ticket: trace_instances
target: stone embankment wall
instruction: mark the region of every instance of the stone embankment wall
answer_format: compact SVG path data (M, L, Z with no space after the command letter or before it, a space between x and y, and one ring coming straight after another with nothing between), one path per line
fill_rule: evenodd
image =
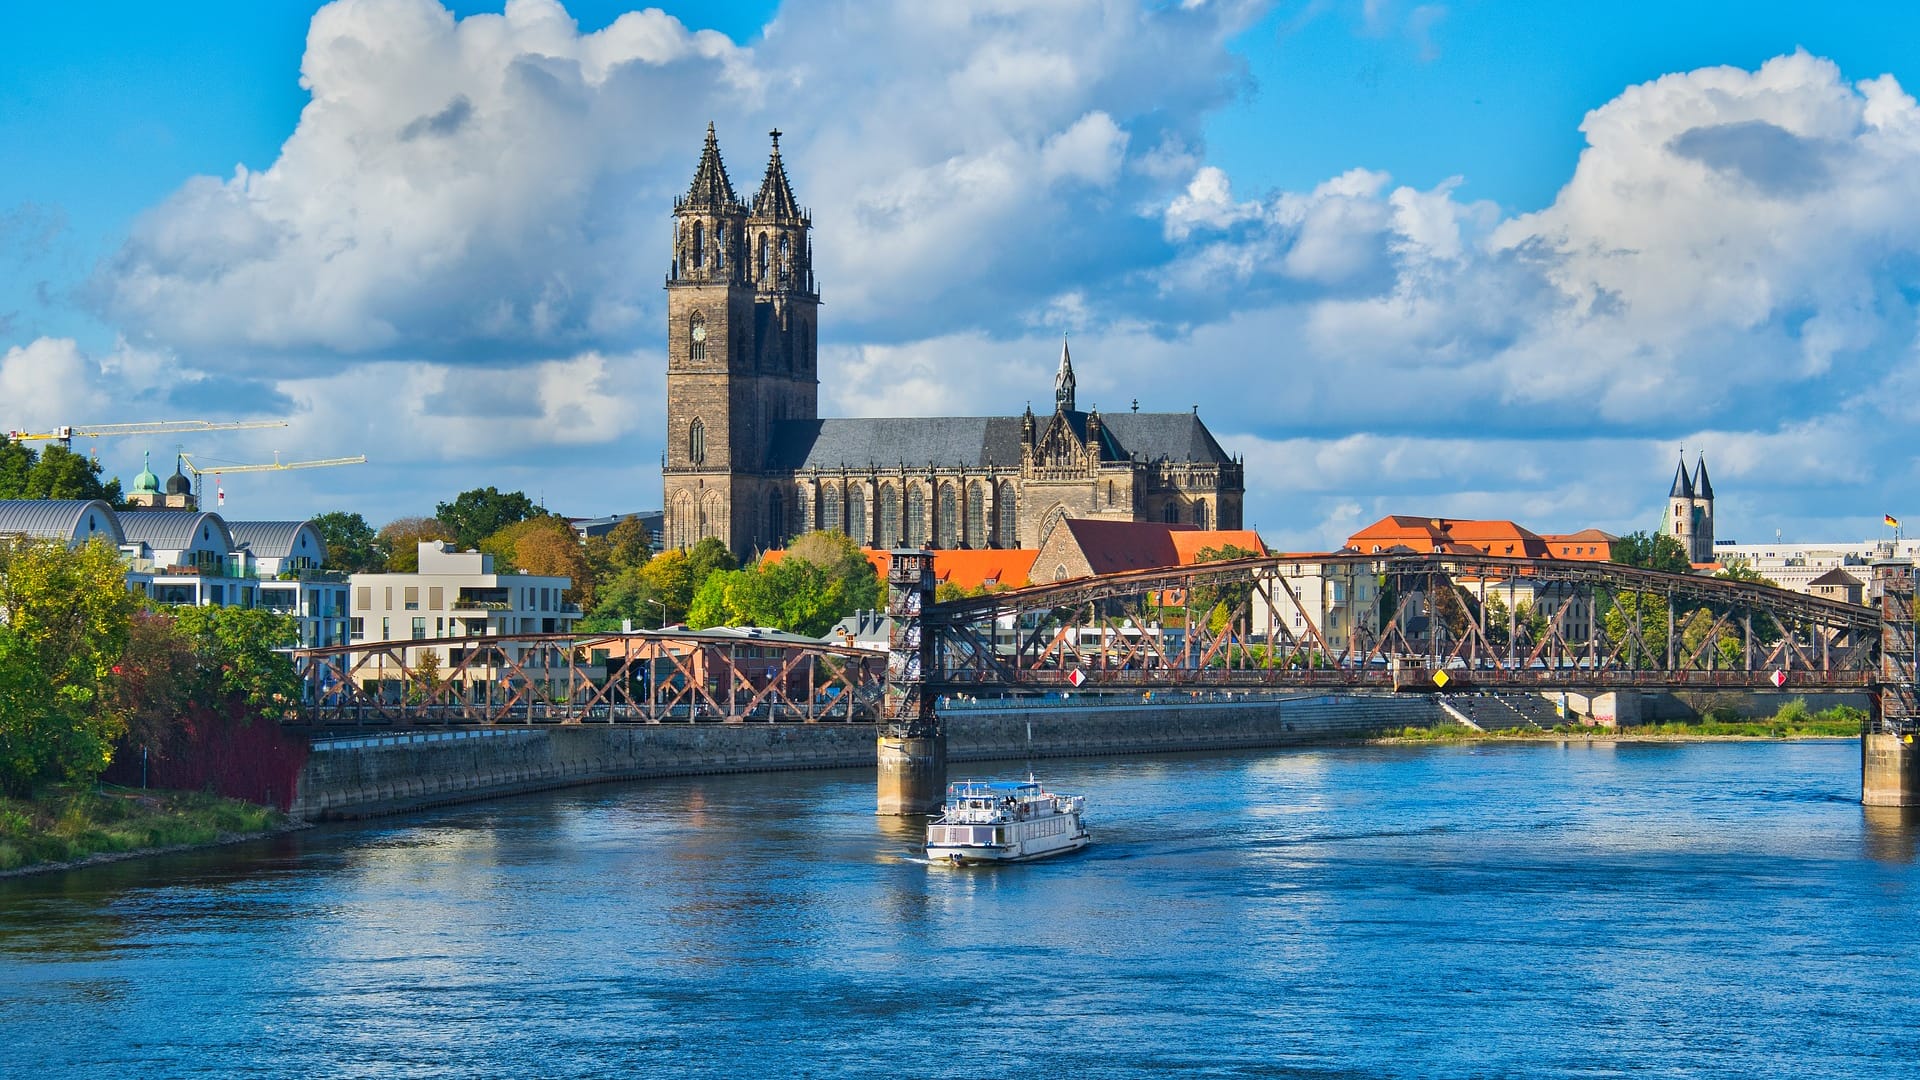
M596 782L694 774L873 766L877 728L869 723L802 725L724 724L507 728L340 738L315 741L300 779L290 812L308 820L370 816L407 809ZM1090 705L1056 699L1031 708L956 707L946 714L951 762L1262 747L1347 739L1434 723L1434 705L1425 697L1384 695Z
M1576 692L1540 694L1549 701L1563 700L1575 715L1609 727L1626 727L1649 723L1695 720L1717 709L1729 709L1744 718L1764 719L1772 716L1791 700L1803 700L1810 712L1820 712L1839 705L1868 711L1872 697L1867 691L1803 691L1790 688L1781 691L1727 690L1670 692L1634 691L1605 692L1590 697Z

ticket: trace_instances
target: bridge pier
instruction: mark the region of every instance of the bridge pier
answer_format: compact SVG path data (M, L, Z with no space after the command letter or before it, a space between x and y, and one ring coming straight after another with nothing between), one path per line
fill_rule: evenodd
M883 731L877 741L877 814L885 816L899 816L937 813L943 803L946 784L947 740L944 731L918 737L898 735Z
M1914 735L1877 731L1862 734L1862 804L1869 806L1907 807L1920 806L1920 745L1916 745Z

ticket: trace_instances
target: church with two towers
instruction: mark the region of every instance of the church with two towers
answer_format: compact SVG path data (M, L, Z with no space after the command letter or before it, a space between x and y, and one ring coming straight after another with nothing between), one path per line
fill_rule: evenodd
M714 536L741 557L784 546L789 538L814 529L839 529L865 547L1036 548L1065 517L1174 523L1209 529L1241 529L1245 464L1225 452L1196 413L1080 411L1072 361L1064 342L1054 372L1052 413L986 417L820 418L818 411L818 287L813 275L811 218L793 196L775 130L765 175L750 205L734 193L711 123L689 192L673 206L672 259L668 270L667 435L664 461L664 546L685 547Z

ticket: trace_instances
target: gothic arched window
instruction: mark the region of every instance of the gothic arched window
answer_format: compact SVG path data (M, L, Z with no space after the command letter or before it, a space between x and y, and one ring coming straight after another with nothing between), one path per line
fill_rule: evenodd
M770 546L780 546L786 538L788 525L786 518L784 497L781 491L775 490L769 494L767 524L768 533L767 540Z
M707 332L706 321L702 313L696 312L689 319L688 327L689 343L689 358L693 361L704 361L706 357L706 342Z
M959 504L957 491L953 484L945 483L939 487L936 527L934 532L936 547L943 549L953 549L959 547Z
M1196 502L1193 512L1194 524L1204 531L1210 527L1208 505L1204 502Z
M765 233L757 237L757 273L760 280L764 281L768 272L768 256Z
M695 268L704 268L706 261L705 232L702 222L697 221L693 223L692 240L692 263Z
M907 547L922 547L927 541L927 502L925 490L917 485L911 485L906 489L905 522L905 542Z
M687 452L689 463L696 465L704 464L705 448L705 430L703 421L697 418L689 425L688 434Z
M1179 524L1180 510L1179 505L1175 502L1170 501L1163 507L1163 522L1170 524Z
M895 490L891 483L884 483L879 487L877 512L879 524L878 547L889 549L899 546L900 529L899 508Z
M1009 481L1000 483L996 500L995 513L999 547L1006 549L1013 549L1019 546L1018 539L1017 499L1013 483Z
M976 549L985 547L987 542L987 528L984 486L978 481L973 481L968 486L967 504L964 533L966 547Z
M867 528L867 495L864 485L854 484L849 486L847 496L847 535L857 544L864 547L868 545Z
M832 530L842 529L844 525L842 494L839 485L828 485L823 490L820 528Z

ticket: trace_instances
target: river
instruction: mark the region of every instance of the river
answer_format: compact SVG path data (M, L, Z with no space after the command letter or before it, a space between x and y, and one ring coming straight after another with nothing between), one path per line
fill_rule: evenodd
M971 1077L1297 1076L1312 1077L1898 1076L1920 1074L1920 872L1914 816L1858 806L1858 744L1849 742L1358 747L1043 762L1042 779L1088 795L1095 846L1053 862L962 871L918 861L912 827L874 817L871 771L708 777L574 789L0 883L0 1074L27 1077L628 1077L637 1075Z

